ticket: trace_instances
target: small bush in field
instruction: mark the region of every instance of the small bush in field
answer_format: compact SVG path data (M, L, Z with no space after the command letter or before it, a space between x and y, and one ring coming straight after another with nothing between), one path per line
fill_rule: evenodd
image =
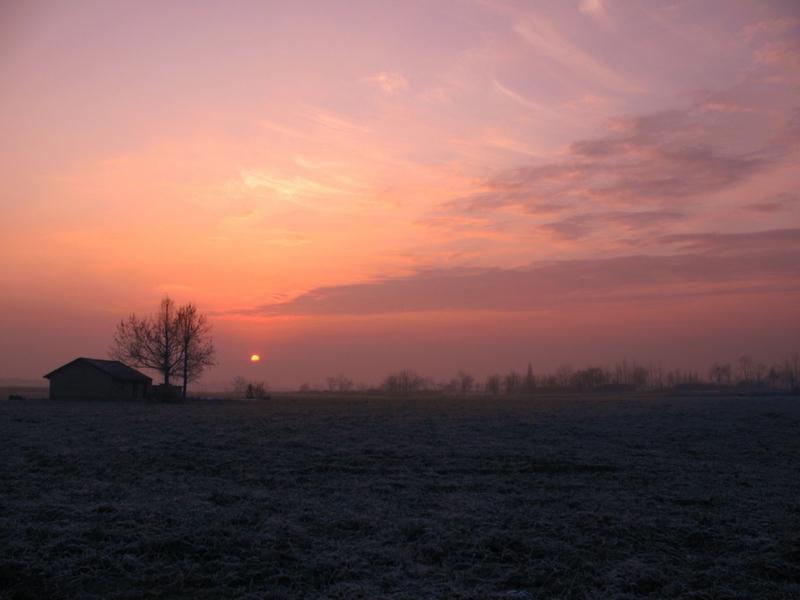
M263 381L258 382L249 382L246 387L245 394L246 399L263 399L269 397L269 385Z
M248 399L260 399L269 398L270 387L268 383L264 381L250 381L242 376L237 376L232 383L234 395Z

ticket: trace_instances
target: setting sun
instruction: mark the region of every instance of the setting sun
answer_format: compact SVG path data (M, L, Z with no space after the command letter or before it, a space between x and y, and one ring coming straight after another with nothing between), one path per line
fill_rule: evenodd
M260 361L260 357L258 354L254 354L250 357L250 361L255 363Z

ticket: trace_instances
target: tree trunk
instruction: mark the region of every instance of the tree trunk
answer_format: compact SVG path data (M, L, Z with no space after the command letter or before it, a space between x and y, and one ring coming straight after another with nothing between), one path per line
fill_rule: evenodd
M187 352L188 351L184 350L184 356L183 377L183 381L182 396L185 400L187 394L188 372L188 359Z

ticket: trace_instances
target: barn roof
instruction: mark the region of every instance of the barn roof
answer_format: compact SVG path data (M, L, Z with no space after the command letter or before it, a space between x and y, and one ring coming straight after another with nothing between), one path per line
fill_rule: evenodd
M84 363L101 370L107 373L117 379L151 381L153 379L119 361L85 358L81 357L70 362L43 376L45 378L49 378L54 374L77 363Z

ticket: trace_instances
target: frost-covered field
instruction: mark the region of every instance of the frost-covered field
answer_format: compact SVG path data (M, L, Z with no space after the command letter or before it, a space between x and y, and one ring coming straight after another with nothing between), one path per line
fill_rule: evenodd
M396 399L288 396L261 402L193 401L180 405L34 401L0 401L0 598L478 598L800 598L800 398L454 398Z

